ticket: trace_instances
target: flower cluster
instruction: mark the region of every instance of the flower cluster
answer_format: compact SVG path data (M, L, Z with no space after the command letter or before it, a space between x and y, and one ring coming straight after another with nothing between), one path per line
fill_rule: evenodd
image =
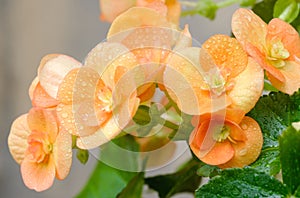
M10 151L16 162L20 164L22 177L26 186L37 191L43 191L51 186L55 178L63 179L68 175L72 161L72 148L81 149L92 149L104 144L126 132L132 135L137 131L126 131L128 125L133 123L132 119L138 112L139 106L151 106L156 93L165 94L177 115L190 115L193 128L187 140L194 155L205 163L223 168L234 167L243 167L254 162L260 154L263 141L261 130L257 122L246 115L255 105L262 93L264 85L264 69L273 86L285 93L291 94L300 87L300 71L299 67L300 47L299 35L290 25L278 19L274 19L267 25L251 11L239 8L234 14L232 20L232 31L236 38L220 34L212 36L199 47L192 46L192 38L186 25L182 31L178 26L180 6L176 0L148 0L106 1L100 1L102 12L101 18L112 22L106 41L99 44L90 51L82 64L69 56L58 54L47 55L41 61L37 74L29 89L29 95L33 105L28 113L21 116L14 121L8 140ZM151 142L158 145L157 141L169 142L172 138L166 134L163 140L156 137L144 141L138 140L144 150L149 150L145 144ZM169 128L176 131L178 125L183 124L175 120ZM167 122L173 122L171 117Z

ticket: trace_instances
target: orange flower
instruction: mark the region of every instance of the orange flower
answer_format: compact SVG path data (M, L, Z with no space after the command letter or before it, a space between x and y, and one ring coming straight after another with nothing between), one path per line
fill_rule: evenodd
M289 24L277 18L273 19L267 24L250 10L244 9L239 9L233 14L232 23L232 30L236 38L242 45L249 55L253 57L266 71L268 77L273 86L285 93L292 94L300 88L300 64L299 60L300 56L300 40L298 32Z
M122 44L105 42L98 45L89 53L82 68L71 70L65 77L59 88L58 95L58 99L61 103L57 106L57 111L60 122L63 127L72 134L79 137L77 140L77 146L84 149L89 149L94 148L107 142L117 136L132 118L135 113L140 100L136 97L135 85L132 79L136 76L131 76L129 70L137 65L135 57Z
M189 144L192 151L201 161L211 165L217 165L222 168L233 167L243 167L255 161L259 155L261 151L263 140L260 128L256 121L249 117L245 116L243 112L237 109L228 109L212 114L207 114L200 116L199 123L196 124L196 127L190 136Z
M130 8L135 6L140 7L146 7L152 9L156 11L167 18L170 22L177 24L179 23L181 8L180 3L176 0L121 0L123 1L115 0L99 0L99 3L101 11L100 19L111 23L118 16Z
M21 166L21 172L24 183L29 188L38 191L42 191L50 188L53 183L55 177L59 179L63 179L68 175L72 161L72 138L70 134L60 128L58 124L55 110L35 108L33 108L28 113L21 116L14 121L8 139L8 146L13 157Z
M175 100L181 110L187 114L198 115L218 111L229 106L241 109L245 112L247 112L254 107L262 92L264 79L263 78L263 71L257 63L247 56L247 55L235 39L225 35L215 35L210 38L202 45L202 49L194 47L187 48L183 48L172 54L167 61L167 66L164 72L164 84L173 100Z
M167 58L172 50L190 46L191 44L191 39L187 25L182 32L177 30L175 25L171 23L159 13L151 9L143 7L136 7L128 10L122 14L117 18L113 22L107 36L109 42L115 42L120 43L127 47L135 56L140 66L135 72L140 77L136 79L136 83L138 86L138 95L143 102L151 98L155 92L156 82L162 83L161 77ZM144 2L149 4L149 1Z

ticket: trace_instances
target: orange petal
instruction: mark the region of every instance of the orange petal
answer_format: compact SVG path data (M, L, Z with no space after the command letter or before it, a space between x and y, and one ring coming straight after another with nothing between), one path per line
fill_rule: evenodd
M162 17L162 15L152 9L140 7L133 7L128 10L118 17L114 21L111 26L107 35L108 40L109 39L114 35L133 28L144 27L148 26L159 27L170 27L170 23L167 21L165 17Z
M81 63L70 57L65 55L49 55L50 57L47 56L43 58L39 67L38 72L38 77L42 86L45 90L51 97L56 99L59 86L68 72L74 68L76 68L81 67Z
M241 109L246 113L250 111L253 108L260 97L262 93L264 84L264 73L262 68L251 58L248 59L248 64L245 70L232 80L234 85L232 89L227 92L228 96L231 98L232 102L231 106Z
M36 108L32 108L29 112L27 117L28 125L32 132L33 131L34 131L42 133L47 133L50 139L51 144L52 143L54 142L57 135L58 129L57 119L55 110L47 109Z
M27 120L27 114L23 114L14 121L11 127L11 129L10 133L8 137L8 146L11 154L15 161L19 164L22 162L25 156L25 152L28 146L27 139L31 132L28 125Z
M232 122L232 123L236 123L239 124L242 120L245 115L245 112L242 110L238 108L234 108L231 106L227 108L226 107L225 113L226 111L226 120ZM221 109L221 113L222 117L224 115Z
M54 145L53 146L53 154L56 170L56 177L59 179L64 179L68 174L70 170L72 162L72 138L71 134L64 130L60 130L60 131L56 139L56 141Z
M300 88L300 64L296 63L298 62L290 61L285 61L285 65L284 67L280 69L280 71L284 77L285 81L283 82L280 81L275 78L271 73L267 72L267 74L268 78L274 87L283 92L291 95Z
M48 163L37 163L30 160L29 157L25 157L24 160L21 165L21 172L24 183L29 189L32 189L38 192L46 190L52 186L55 176L55 165L53 159L53 158L50 154L49 158Z
M233 157L235 152L231 144L227 139L225 142L219 143L217 142L209 152L208 154L203 157L199 159L209 165L216 165L223 164L229 161Z
M245 136L246 134L247 141L243 143L232 144L233 147L235 151L235 154L233 158L228 162L219 166L221 168L239 167L241 168L250 164L254 162L258 157L261 152L263 142L263 138L260 127L259 126L257 122L253 119L249 117L245 116L243 120L240 124L241 128L244 132Z
M247 139L246 135L244 131L242 129L238 124L233 122L228 122L227 120L226 125L230 127L230 137L234 140L240 142L245 142Z
M244 70L247 65L248 58L246 53L242 48L236 39L230 37L226 35L215 35L211 37L208 40L203 43L202 48L206 50L211 56L213 59L216 66L220 68L222 73L226 72L225 73L225 75L230 77L234 77L236 76Z
M300 40L298 32L289 24L285 22L278 18L275 18L270 21L268 25L267 41L269 41L269 42L273 39L279 39L283 44L285 48L289 51L290 55L289 60L294 60L298 58L299 60L300 56Z
M135 0L121 0L123 1L117 0L99 0L99 3L101 11L101 17L100 15L101 20L109 22L113 22L114 19L119 15L131 7L135 6L136 3Z
M58 105L59 101L53 98L44 90L40 84L41 83L38 83L35 88L34 93L33 91L32 105L35 107L42 107L47 108L54 107Z
M144 7L146 7L154 10L159 13L163 16L166 16L167 14L167 8L163 1L157 0L152 1L146 0L137 0L137 6Z
M266 42L265 40L267 33L267 24L258 16L252 11L247 9L241 8L236 11L235 12L232 17L232 31L237 40L241 43L244 48L249 43L254 46L260 51L264 51L264 47L266 46Z
M189 31L189 27L187 23L184 27L185 28L181 31L174 48L174 51L177 51L179 49L190 47L192 46L192 39L191 35Z

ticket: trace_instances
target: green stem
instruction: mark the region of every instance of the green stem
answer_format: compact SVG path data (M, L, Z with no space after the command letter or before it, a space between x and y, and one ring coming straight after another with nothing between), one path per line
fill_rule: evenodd
M227 0L220 2L219 2L215 4L219 7L217 8L222 8L227 7L234 4L239 2L239 0Z

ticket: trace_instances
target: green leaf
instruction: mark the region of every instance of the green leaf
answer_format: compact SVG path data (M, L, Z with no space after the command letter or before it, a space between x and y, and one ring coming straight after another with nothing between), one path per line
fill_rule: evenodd
M148 124L151 120L150 113L150 108L148 106L144 105L140 105L138 108L137 112L136 113L133 118L134 122L140 125L144 125Z
M118 194L120 192L125 188L127 184L136 174L137 173L132 172L128 172L113 168L113 167L107 165L100 161L99 161L94 171L93 171L89 180L86 184L82 191L75 197L80 198L115 198Z
M249 168L242 169L228 169L221 171L220 175L213 178L205 185L199 188L196 192L196 198L221 198L225 197L230 198L241 197L245 198L260 197L286 197L288 194L287 188L280 182L276 179L262 172Z
M260 156L256 162L251 165L252 166L271 175L274 175L278 173L280 169L279 150L279 143L278 139L282 132L293 122L299 121L300 117L300 96L299 92L298 92L291 96L280 92L276 93L272 92L267 96L262 96L259 100L255 106L247 115L253 118L257 121L261 128L263 135L264 140L262 152Z
M86 164L89 158L89 154L88 150L78 149L76 155L77 159L83 164Z
M280 137L280 157L282 168L282 174L284 183L286 184L291 194L294 194L296 190L300 187L300 131L295 130L293 127L289 127L282 135L282 137Z
M118 194L117 198L140 198L142 197L142 193L144 182L144 172L140 172L134 177L132 179L128 184L123 190L120 194Z
M256 169L257 170L262 171L270 175L275 175L280 172L281 167L280 160L280 154L278 146L273 148L270 148L263 150L259 157L254 163L250 165L251 167Z
M126 135L109 142L101 147L100 159L91 176L85 186L82 190L77 196L77 198L115 198L127 185L137 174L136 172L131 172L130 170L138 170L138 162L137 157L138 153L132 151L138 151L139 147L132 136Z
M275 4L274 8L274 12L273 14L274 18L279 18L287 22L288 23L290 23L296 19L299 13L299 9L300 9L298 2L295 0L278 0Z
M200 176L205 177L212 177L218 174L218 172L220 169L218 167L209 165L207 164L205 164L197 170L197 174Z
M291 24L298 32L299 34L300 32L300 13L298 16Z
M166 175L157 176L149 178L146 178L145 183L151 188L157 191L158 191L159 195L160 198L169 198L173 195L180 192L189 192L194 193L194 192L198 187L201 181L201 177L200 177L196 174L197 170L201 165L203 163L199 163L201 162L194 160L192 160L183 167L175 173Z
M259 16L267 23L272 19L273 19L273 9L275 4L277 0L263 0L263 1L257 4L256 3L252 9L255 13Z

